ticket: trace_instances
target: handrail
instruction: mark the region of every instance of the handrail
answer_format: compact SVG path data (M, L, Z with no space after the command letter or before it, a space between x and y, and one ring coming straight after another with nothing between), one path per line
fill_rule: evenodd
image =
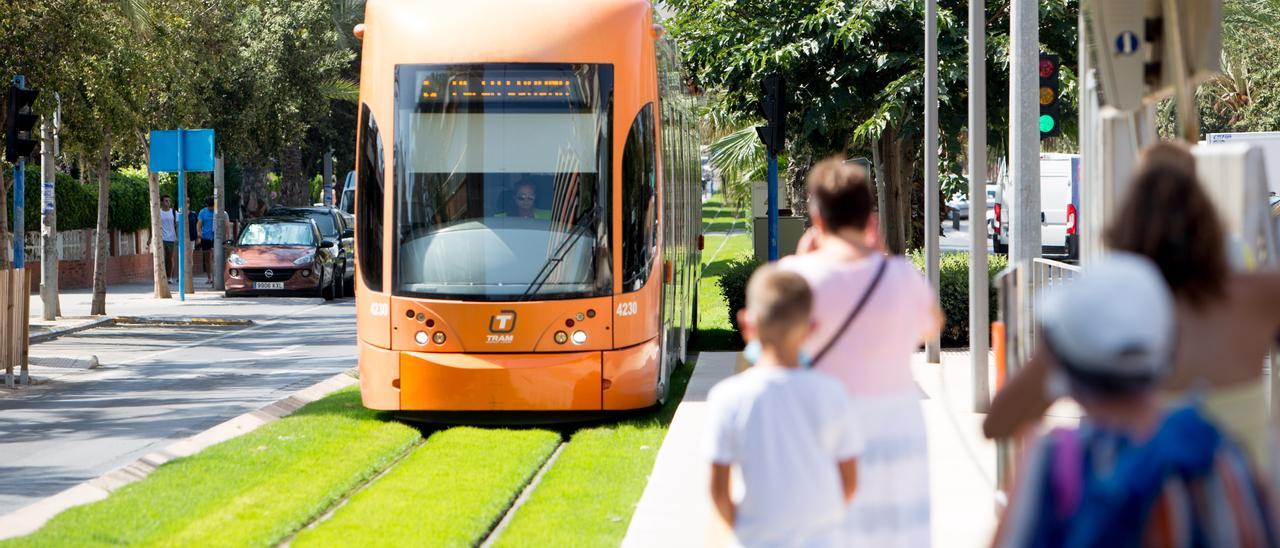
M997 320L1003 324L1002 332L1005 338L1001 346L1005 354L1000 357L1005 365L1007 378L1014 376L1030 357L1035 347L1037 333L1035 327L1038 303L1045 292L1061 287L1073 279L1082 270L1079 266L1042 258L1011 265L996 275L993 282L997 290ZM1018 439L1003 439L997 441L997 487L1002 494L1007 492L1012 483L1023 444ZM1008 497L996 497L1003 502Z

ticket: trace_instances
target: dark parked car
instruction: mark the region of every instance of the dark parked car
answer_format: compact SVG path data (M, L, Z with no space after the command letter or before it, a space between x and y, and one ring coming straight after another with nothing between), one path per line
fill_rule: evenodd
M337 270L341 275L338 297L353 295L355 270L356 266L354 258L354 219L337 208L322 206L314 207L276 207L268 211L268 215L279 216L294 216L310 218L316 222L323 238L337 243L336 253L337 259Z
M335 241L323 238L316 222L309 217L269 217L253 220L243 228L237 240L228 242L228 258L224 267L226 296L298 294L319 296L331 301L338 294L342 283L337 268L337 245Z

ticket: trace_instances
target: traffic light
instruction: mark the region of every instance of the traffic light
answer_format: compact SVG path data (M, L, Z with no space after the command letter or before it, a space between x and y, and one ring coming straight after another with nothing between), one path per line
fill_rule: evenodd
M7 101L6 120L5 160L9 162L17 162L20 157L30 156L37 143L33 130L38 118L34 111L33 104L39 92L35 89L24 89L16 85L11 85Z
M770 153L775 155L783 150L785 142L785 124L787 112L787 106L785 96L785 82L782 77L776 74L771 74L764 78L761 88L761 99L759 105L760 112L766 121L766 125L762 127L756 127L756 131Z
M1060 91L1060 65L1058 56L1041 52L1039 56L1039 74L1040 78L1039 95L1040 110L1039 125L1041 139L1060 136L1061 132L1061 116L1059 95Z

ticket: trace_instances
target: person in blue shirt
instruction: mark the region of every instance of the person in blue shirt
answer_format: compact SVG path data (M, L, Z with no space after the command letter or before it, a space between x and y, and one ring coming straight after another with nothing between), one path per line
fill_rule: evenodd
M206 202L206 206L198 213L197 226L197 232L200 238L195 248L200 252L203 267L206 274L207 283L212 284L211 253L215 236L215 218L214 209L215 201L213 197L209 197Z

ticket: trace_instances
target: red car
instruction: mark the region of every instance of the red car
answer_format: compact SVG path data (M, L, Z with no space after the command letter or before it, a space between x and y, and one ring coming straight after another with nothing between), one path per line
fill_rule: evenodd
M315 221L306 217L270 217L255 220L246 225L235 242L228 242L228 258L224 268L225 296L254 295L295 295L318 296L330 301L341 292L342 277L335 269L337 250L335 241L323 239Z

